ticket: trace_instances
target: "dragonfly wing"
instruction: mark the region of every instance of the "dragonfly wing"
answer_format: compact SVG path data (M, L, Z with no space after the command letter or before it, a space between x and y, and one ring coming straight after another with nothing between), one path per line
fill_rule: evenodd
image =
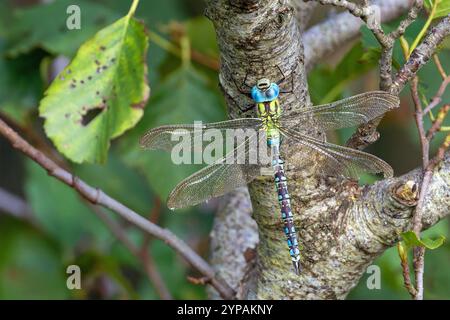
M203 202L209 199L223 195L239 187L244 186L257 177L261 175L261 166L258 164L249 164L250 153L254 152L254 149L249 148L249 141L256 136L248 138L225 156L212 164L193 174L178 184L170 194L168 200L168 208L174 209L192 206ZM239 156L243 154L245 158L244 162ZM262 143L264 138L260 137Z
M322 141L296 131L287 129L280 129L285 136L308 148L311 152L306 153L308 157L321 156L324 160L323 170L328 174L333 175L338 175L342 174L348 177L358 177L358 174L362 171L373 173L382 173L386 177L393 177L393 170L389 164L377 157L367 153L358 150L337 145Z
M283 119L281 125L290 128L297 126L312 116L316 120L318 125L324 130L331 130L355 126L369 121L382 115L386 112L399 106L399 97L383 91L373 91L360 94L344 99L328 104L305 108L291 115L287 119Z
M186 141L186 138L192 149L197 140L193 138L197 133L201 133L206 130L213 129L219 130L223 138L225 139L227 129L258 130L262 123L259 118L241 118L239 119L231 120L213 123L201 124L190 124L166 125L154 128L148 131L140 140L141 147L146 149L171 151L175 145L179 144L181 140ZM194 147L203 149L203 145Z

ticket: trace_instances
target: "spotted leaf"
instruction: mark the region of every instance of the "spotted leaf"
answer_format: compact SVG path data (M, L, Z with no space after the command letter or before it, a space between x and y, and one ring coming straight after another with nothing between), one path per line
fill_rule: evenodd
M40 115L46 120L44 125L46 133L54 143L58 150L71 160L77 163L86 162L105 162L111 139L119 136L137 123L143 114L143 109L149 97L149 88L147 84L147 69L145 60L148 46L148 39L144 25L128 15L98 32L94 37L82 45L71 63L61 72L48 89L39 107Z

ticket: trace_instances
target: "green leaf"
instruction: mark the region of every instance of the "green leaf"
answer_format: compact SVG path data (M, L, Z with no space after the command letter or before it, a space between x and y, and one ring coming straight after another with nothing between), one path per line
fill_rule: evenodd
M149 102L149 107L145 113L144 117L137 127L124 140L122 144L126 157L126 162L137 168L145 174L149 183L163 200L175 185L190 174L199 169L199 165L172 165L170 154L158 151L144 151L139 148L138 142L140 137L148 130L159 125L166 124L192 123L197 120L207 122L219 121L225 118L223 101L215 91L209 85L207 79L195 69L191 67L183 67L168 75L156 90Z
M206 17L202 16L203 17L198 17L188 20L185 24L186 30L186 34L188 35L191 42L191 46L197 50L203 53L213 57L218 57L219 53L215 30L211 20L207 19Z
M65 269L60 252L53 242L39 232L11 219L2 218L0 225L0 241L1 245L0 256L0 299L70 299L71 293L66 286L66 278Z
M43 51L35 51L16 59L7 58L4 54L5 45L1 38L0 40L0 110L19 123L23 124L27 113L36 107L43 90L43 84L40 76L39 69L40 62L43 56Z
M17 9L13 14L13 21L8 32L8 38L11 43L8 53L11 56L16 56L20 54L26 53L37 47L42 48L53 54L62 54L68 57L72 57L80 45L89 38L94 35L96 31L119 18L118 14L104 6L85 0L58 0L24 9ZM68 30L66 22L70 15L66 12L69 5L75 5L79 6L81 13L81 29Z
M440 236L436 239L432 239L428 238L419 239L416 234L412 231L408 231L406 232L401 234L402 237L405 244L407 248L411 248L417 246L424 247L431 250L437 249L439 247L445 242L445 238L444 236Z
M319 104L327 103L335 100L339 98L345 88L350 82L374 68L377 63L373 57L374 52L368 52L364 50L361 43L357 43L345 56L339 63L334 70L327 67L320 66L310 73L308 79L311 90L311 96L314 103Z
M432 8L434 3L434 1L438 1L435 14L433 18L435 19L438 18L446 16L450 13L450 0L425 0L424 2L425 6L428 10L429 12Z
M60 152L75 163L94 162L101 163L106 160L111 139L118 137L138 122L142 116L144 107L149 95L149 88L147 84L147 69L145 61L148 45L148 38L146 34L144 25L128 15L100 31L91 39L82 45L73 61L60 74L54 81L46 92L46 97L42 100L39 108L41 116L45 118L45 130Z

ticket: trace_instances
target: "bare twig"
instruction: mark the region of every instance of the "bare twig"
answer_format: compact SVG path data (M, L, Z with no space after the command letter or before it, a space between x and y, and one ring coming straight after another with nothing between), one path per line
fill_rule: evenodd
M428 106L424 109L420 100L418 90L418 77L414 76L411 86L411 91L412 97L415 107L415 119L418 130L421 148L422 158L423 179L420 188L419 199L414 212L413 219L413 231L419 239L422 228L422 212L425 199L432 176L434 167L439 161L443 159L445 150L448 148L449 141L445 140L434 159L430 162L429 155L429 147L431 139L440 128L446 115L450 109L448 105L443 107L440 111L431 128L426 132L424 126L424 115L428 114L435 107L439 104L446 88L450 81L450 77L444 76L441 84L436 94ZM415 247L413 251L413 261L415 276L415 289L414 294L408 290L415 300L423 300L423 284L425 247ZM440 63L439 59L435 56L435 61L441 75L446 75ZM406 273L405 264L402 260L403 273ZM405 277L405 283L407 282Z
M424 170L428 167L429 159L429 143L426 137L426 133L424 128L423 119L423 109L422 104L419 97L418 90L418 79L419 78L415 77L412 82L411 87L411 91L412 97L415 107L415 119L419 134L419 141L421 146L422 156L422 166Z
M367 1L360 5L344 0L316 0L323 4L328 4L345 9L355 16L361 18L372 32L381 46L380 71L380 89L386 91L391 91L392 83L392 59L395 40L403 34L408 26L413 22L423 5L423 0L415 0L406 17L393 32L387 34L382 30L380 18L375 9L379 6L369 6ZM371 121L368 123L359 127L356 133L347 141L347 145L354 148L361 149L378 140L379 135L376 129L381 119L381 117Z
M444 38L450 34L450 15L440 21L436 26L431 29L422 41L414 50L407 61L397 73L388 91L393 94L399 94L406 84L408 82L413 79L419 70L432 56ZM347 145L354 148L361 149L376 141L379 135L376 130L380 119L376 119L366 124L361 125L347 142Z
M154 285L156 290L162 299L169 300L171 296L161 279L154 271L150 272L148 268L150 257L142 257L138 249L130 240L120 225L105 213L100 207L90 204L89 206L92 210L105 224L109 228L111 232L118 240L122 242L127 249L142 262L150 280ZM38 225L34 218L32 210L26 202L20 198L0 188L0 211L26 221L37 227Z
M156 290L162 299L167 300L171 300L172 296L169 291L161 275L157 269L156 265L152 257L148 253L148 247L147 250L141 250L140 255L144 263L144 266L148 276L152 281L154 285Z
M315 63L325 56L333 52L344 44L353 39L360 33L360 27L364 22L359 18L354 16L348 12L342 12L331 17L325 21L311 27L303 35L305 51L305 64L309 70ZM377 0L372 3L379 8L381 22L387 22L396 18L406 11L410 6L410 0Z
M199 278L188 276L187 279L190 283L197 285L205 285L209 283L211 279L204 277Z
M105 224L109 228L111 232L128 250L132 254L141 262L148 277L150 281L154 286L156 291L161 298L165 300L171 300L172 297L166 286L159 273L154 266L154 264L147 252L144 255L139 249L129 238L122 227L107 214L105 213L103 209L97 206L91 204L90 207L93 211Z
M422 228L422 209L425 197L431 177L432 172L429 167L429 144L424 127L423 120L423 109L418 92L418 77L416 76L413 80L411 86L411 91L412 97L415 107L415 119L419 134L419 140L421 147L422 158L423 178L419 193L419 199L413 214L413 231L419 239ZM415 276L415 293L412 297L417 300L423 300L423 284L424 262L425 249L421 247L415 247L413 251L413 261Z
M439 111L436 118L433 123L430 129L429 129L427 133L427 137L428 141L432 141L431 140L437 132L441 129L442 124L450 110L450 104L445 104Z
M445 37L450 34L450 15L449 15L443 19L435 26L431 28L419 46L417 46L411 54L408 60L402 67L397 74L392 84L391 93L397 94L402 90L406 83L412 79L423 65L427 63Z
M390 33L390 37L394 39L396 39L403 35L409 25L414 22L423 6L423 0L414 0L413 4L409 11L408 12L407 17L403 20L401 21L396 30L395 30Z
M32 213L31 209L27 203L23 200L17 196L12 194L4 189L0 188L0 212L3 212L17 218L25 220L34 224L34 217Z
M392 60L393 48L395 40L403 34L408 26L412 23L417 16L418 11L423 7L423 0L415 0L412 7L409 11L407 18L401 22L397 29L390 34L386 34L381 27L380 15L378 11L378 6L369 6L368 1L360 5L344 0L316 0L325 5L327 4L343 8L355 16L361 18L372 32L380 44L382 49L381 51L380 66L380 88L386 91L390 88L392 81Z
M147 233L139 250L136 247L136 255L140 257L143 260L145 269L150 279L151 278L156 290L163 299L168 300L173 299L164 281L163 280L151 255L149 255L150 245L152 237ZM159 197L154 196L154 205L149 216L149 221L152 223L157 224L161 211L161 202Z
M435 54L437 53L433 54L433 59L440 74L443 79L444 79L448 76L447 75L443 68L439 58L437 54Z
M124 205L97 188L93 188L82 180L62 168L38 150L32 146L7 125L4 121L0 119L0 132L11 144L15 148L33 160L48 172L52 176L76 190L81 196L94 204L102 206L115 212L128 221L146 232L159 239L164 241L184 258L201 273L207 277L211 278L211 285L220 293L222 297L230 299L234 297L234 291L226 284L216 278L214 271L204 259L202 258L185 243L168 230L160 227L152 223Z
M414 297L417 295L417 291L411 281L410 271L408 261L407 253L401 243L400 241L397 245L399 254L401 260L401 264L403 272L404 285L407 290L412 297Z
M442 96L444 93L447 87L450 82L450 76L447 76L442 82L437 92L430 103L425 109L423 112L426 114L428 113L442 101Z

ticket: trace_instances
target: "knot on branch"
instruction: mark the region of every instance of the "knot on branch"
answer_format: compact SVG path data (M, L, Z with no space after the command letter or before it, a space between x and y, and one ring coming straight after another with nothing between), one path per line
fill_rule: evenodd
M394 185L392 190L392 194L393 198L403 205L410 207L416 206L418 199L418 194L419 188L416 182L412 180L409 180L405 182L399 182Z
M410 218L412 215L412 208L417 205L419 189L419 183L413 180L409 179L407 180L403 180L392 182L387 186L386 191L387 191L384 197L384 204L381 208L380 212L384 217L384 218L389 220L406 219Z

